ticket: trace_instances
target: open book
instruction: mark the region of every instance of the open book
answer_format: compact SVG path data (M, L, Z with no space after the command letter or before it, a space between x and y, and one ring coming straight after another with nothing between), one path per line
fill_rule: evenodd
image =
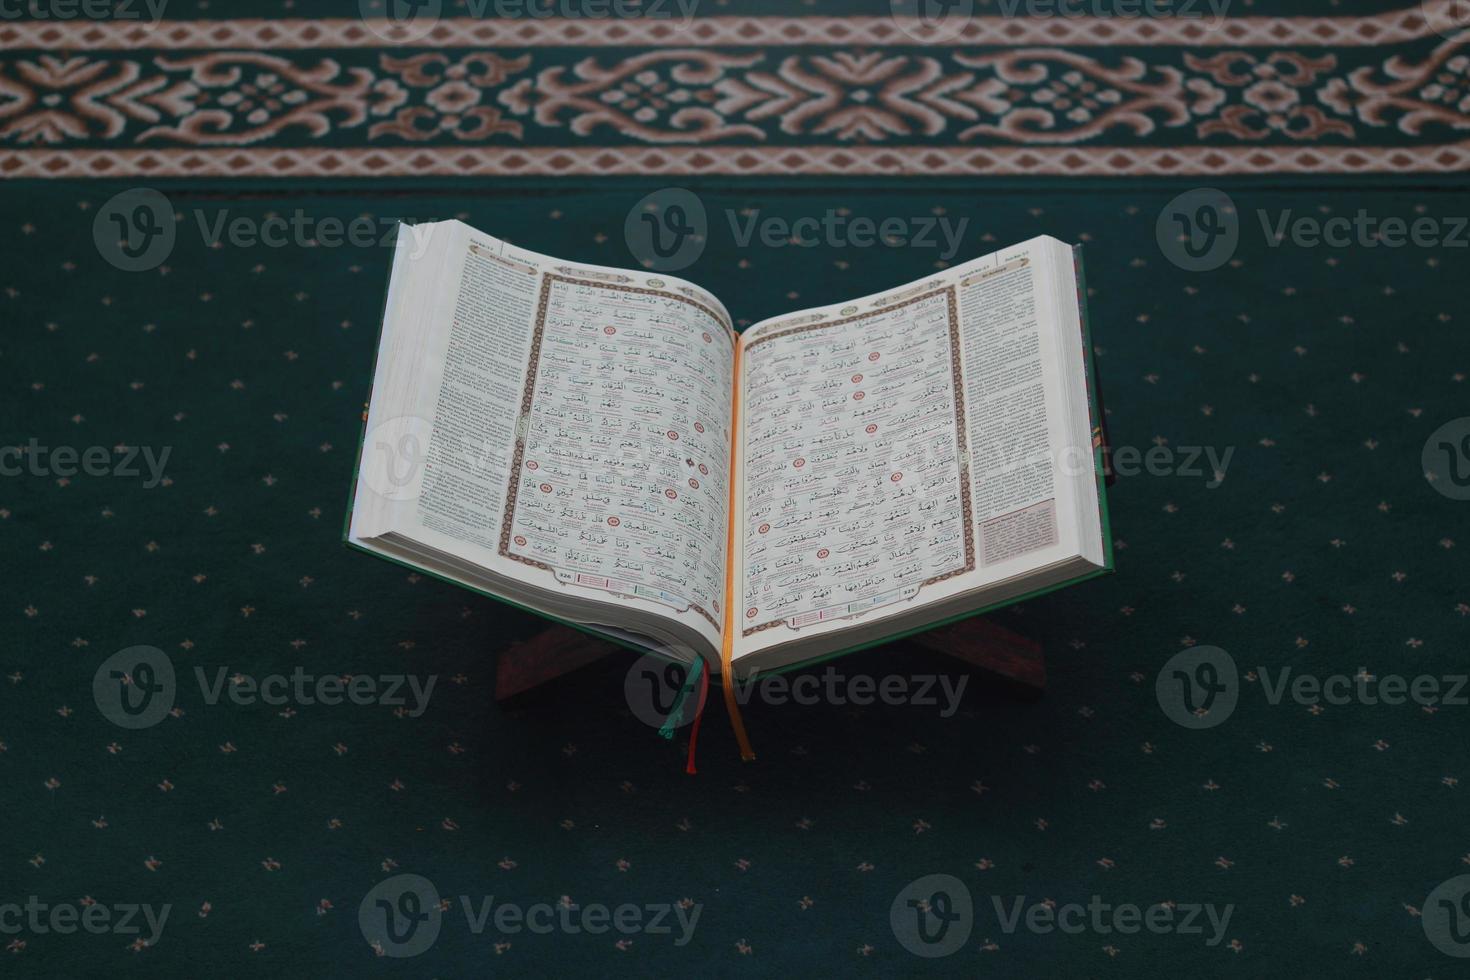
M399 227L347 538L355 546L615 640L692 664L697 657L740 678L888 640L1111 568L1078 267L1071 246L1040 237L886 291L764 320L737 335L725 306L709 291L673 276L582 264L536 254L452 221Z

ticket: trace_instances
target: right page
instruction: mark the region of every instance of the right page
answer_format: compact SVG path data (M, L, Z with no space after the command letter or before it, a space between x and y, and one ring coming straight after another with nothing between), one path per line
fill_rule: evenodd
M794 313L757 324L742 335L737 459L736 580L741 602L734 657L773 666L807 659L917 627L1079 574L1104 562L1088 409L1085 359L1071 248L1042 237L874 296ZM782 648L785 657L756 656Z

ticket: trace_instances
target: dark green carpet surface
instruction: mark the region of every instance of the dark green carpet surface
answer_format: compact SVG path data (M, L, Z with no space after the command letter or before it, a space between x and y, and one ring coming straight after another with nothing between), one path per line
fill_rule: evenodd
M632 655L610 658L506 712L492 702L495 653L539 628L535 618L344 548L340 539L390 250L380 247L204 247L196 217L458 218L519 244L579 261L632 264L622 230L629 206L664 180L583 189L506 185L407 196L400 187L224 193L163 187L184 222L163 268L126 274L102 259L92 237L95 211L126 184L9 185L0 196L1 445L168 449L163 477L22 475L1 478L0 901L171 905L158 943L133 949L134 936L21 931L0 936L2 973L14 976L501 976L591 975L1452 976L1462 967L1427 940L1418 914L1432 888L1469 869L1467 706L1270 704L1254 670L1445 677L1468 669L1470 504L1441 494L1424 478L1420 455L1431 432L1470 411L1464 247L1271 247L1257 213L1450 219L1470 213L1470 194L1447 190L1230 188L1242 230L1233 261L1211 272L1182 272L1159 251L1154 220L1184 184L1022 192L942 186L780 190L692 180L712 218L707 249L684 274L716 291L744 321L905 282L934 269L936 253L922 248L737 248L726 209L793 218L845 207L854 215L969 218L960 260L1039 233L1085 244L1095 352L1116 447L1232 450L1219 486L1209 473L1123 476L1110 493L1118 572L996 617L1044 643L1051 685L1041 701L1021 702L976 678L952 718L924 706L751 705L745 713L760 759L742 765L720 707L705 718L696 777L683 774L683 738L668 743L627 709L622 686ZM438 680L421 716L381 705L207 705L193 676L288 674L299 665L313 675L411 675ZM474 933L460 897L520 905L684 903L701 911L686 946L674 935ZM991 901L1233 906L1222 935L1006 932ZM1155 696L1155 677L1173 654L1203 643L1226 649L1242 671L1238 706L1222 725L1194 732L1170 721ZM379 881L422 874L448 902L436 943L415 959L377 958L359 929L358 906ZM93 675L111 654L138 644L162 649L180 678L174 713L148 729L112 725L94 703ZM889 908L904 887L930 873L956 876L974 897L973 931L958 953L924 962L897 942ZM875 649L837 663L851 675L955 673L943 658Z

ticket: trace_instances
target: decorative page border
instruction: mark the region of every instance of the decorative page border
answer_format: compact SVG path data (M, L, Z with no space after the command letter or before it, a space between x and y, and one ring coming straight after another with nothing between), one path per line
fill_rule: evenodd
M1361 17L1127 18L971 18L957 35L921 43L917 24L884 17L726 17L606 21L442 19L412 44L396 42L385 24L351 19L0 23L0 178L301 178L681 176L1208 176L1279 174L1462 174L1470 168L1470 29L1453 31L1452 0Z
M510 549L515 510L525 453L525 435L530 419L551 290L555 282L671 298L697 308L717 322L723 322L718 313L697 300L661 289L637 287L545 272L538 300L526 378L516 424L516 436L497 552L502 557L556 574L558 570L546 563L514 553ZM685 609L694 611L712 624L717 631L723 632L723 624L699 604L691 600ZM733 472L733 461L727 467L727 480ZM557 584L566 587L565 583L557 576ZM625 595L615 590L608 589L611 594Z
M945 298L951 350L951 379L954 393L957 460L960 469L965 555L965 566L927 579L920 583L914 595L903 601L912 601L924 587L975 570L974 521L970 488L969 460L960 347L960 335L956 287L951 284L872 310L824 323L807 323L752 339L745 347L746 354L755 347L772 340L789 335L836 327L912 305L942 294ZM778 619L743 628L742 635L746 637L771 628L789 624L788 619ZM880 607L874 607L827 621L835 622L860 618ZM789 626L795 632L801 627ZM743 556L744 540L742 536L741 545Z

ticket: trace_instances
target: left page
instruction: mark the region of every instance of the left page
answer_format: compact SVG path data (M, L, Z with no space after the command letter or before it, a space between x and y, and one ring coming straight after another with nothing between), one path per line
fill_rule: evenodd
M412 281L389 304L393 335L382 340L357 495L387 486L389 499L354 515L353 534L443 560L469 580L484 574L503 583L485 589L564 618L628 627L669 618L701 636L717 649L723 622L735 336L727 312L712 295L673 277L568 262L520 249L454 221L415 229L432 240L424 262L403 275Z

